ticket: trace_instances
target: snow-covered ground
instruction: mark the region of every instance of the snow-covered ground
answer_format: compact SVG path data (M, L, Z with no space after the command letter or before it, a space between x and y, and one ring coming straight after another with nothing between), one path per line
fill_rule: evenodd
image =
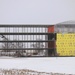
M61 73L65 73L69 74L67 73L74 74L75 74L75 57L55 57L57 58L53 57L49 57L48 59L48 57L42 58L44 57L40 58L35 58L37 57L33 58L19 58L5 57L0 57L0 68L3 69L27 69L34 70L42 72L46 72Z

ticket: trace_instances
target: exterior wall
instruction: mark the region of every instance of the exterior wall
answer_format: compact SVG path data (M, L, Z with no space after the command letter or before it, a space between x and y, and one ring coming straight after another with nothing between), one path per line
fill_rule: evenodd
M54 26L50 26L49 28L48 26L48 33L52 33L48 35L48 40L50 40L50 42L48 42L48 48L50 48L48 51L48 55L52 55L53 54L54 56L56 46L55 43L56 42L52 40L55 40L55 36L56 36L54 33Z
M57 39L56 43L57 47L57 52L59 55L60 56L75 56L75 33L64 33L66 34L57 33Z
M52 33L50 32L54 33L54 26L50 26L49 28L48 26L48 32L49 32Z

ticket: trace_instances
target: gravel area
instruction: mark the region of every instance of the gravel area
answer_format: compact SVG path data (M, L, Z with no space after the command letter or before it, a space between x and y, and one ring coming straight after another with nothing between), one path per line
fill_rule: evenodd
M40 72L31 70L25 69L10 69L8 70L4 69L0 69L0 75L75 75L75 74L71 74L59 73L51 73L53 72L49 73L45 72Z

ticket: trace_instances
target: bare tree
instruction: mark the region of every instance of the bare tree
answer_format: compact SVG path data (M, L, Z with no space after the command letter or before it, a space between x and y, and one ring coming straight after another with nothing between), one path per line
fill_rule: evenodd
M45 55L45 50L43 49L39 50L38 49L42 48L46 47L43 45L43 42L36 42L36 43L31 45L32 47L37 49L37 50L34 50L36 54L41 56ZM38 38L37 40L40 41L42 40Z
M13 51L14 50L16 57L17 56L22 56L23 54L23 50L15 50L13 49L22 49L23 47L23 43L21 42L4 42L2 45L2 50L5 52L9 52ZM9 41L11 40L6 37L7 36L2 35L1 38L3 38L3 41ZM12 41L18 41L16 39ZM25 46L24 45L24 47L25 47ZM11 49L12 49L12 50L11 51ZM25 50L24 51L25 53Z
M10 51L8 50L11 46L11 43L5 42L2 44L2 49L6 49L2 51L8 51L6 52ZM4 41L8 41L8 38L5 37L7 36L1 35L1 37L3 40Z

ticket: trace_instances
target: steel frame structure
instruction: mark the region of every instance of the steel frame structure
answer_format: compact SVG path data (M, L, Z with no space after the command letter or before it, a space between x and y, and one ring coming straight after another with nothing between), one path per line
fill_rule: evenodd
M48 31L48 27L52 26L54 25L0 25L0 37L1 35L0 44L1 42L0 46L1 44L0 49L0 55L3 56L1 55L10 56L25 57L29 57L27 56L34 57L38 57L36 56L40 57L44 56L42 57L46 56L44 57L48 56L46 57L51 56L53 55L48 55L48 51L51 49L57 50L54 48L48 48L48 42L55 41L55 39L49 40L48 39L48 35L52 34L56 34L54 33L49 33ZM54 55L55 57L55 52ZM12 51L12 55L11 53Z

